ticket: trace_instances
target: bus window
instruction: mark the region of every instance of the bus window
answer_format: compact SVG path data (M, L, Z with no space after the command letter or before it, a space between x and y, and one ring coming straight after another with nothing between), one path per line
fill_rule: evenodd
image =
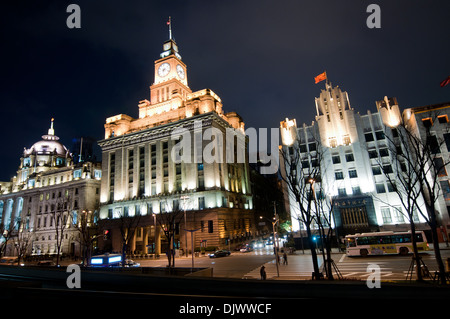
M355 238L347 238L347 247L356 247L356 242Z

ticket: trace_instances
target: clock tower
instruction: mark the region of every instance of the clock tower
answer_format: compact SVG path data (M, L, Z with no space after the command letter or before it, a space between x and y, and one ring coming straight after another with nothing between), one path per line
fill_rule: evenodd
M186 95L192 92L188 86L187 77L187 70L186 66L182 61L181 55L179 53L177 44L172 38L163 43L163 51L160 55L160 59L156 60L155 63L154 83L150 87L151 105L170 100L174 95L178 95L185 99Z

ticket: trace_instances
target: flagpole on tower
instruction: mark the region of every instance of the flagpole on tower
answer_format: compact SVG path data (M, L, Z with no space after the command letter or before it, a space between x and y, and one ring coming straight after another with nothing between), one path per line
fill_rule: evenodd
M171 18L169 15L169 21L168 19L167 24L169 27L169 39L172 40L172 36L171 23Z

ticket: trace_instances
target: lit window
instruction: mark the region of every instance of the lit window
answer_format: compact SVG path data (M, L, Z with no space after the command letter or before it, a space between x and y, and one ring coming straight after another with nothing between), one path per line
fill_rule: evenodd
M438 116L438 119L439 123L447 123L449 122L448 117L447 115L442 115Z

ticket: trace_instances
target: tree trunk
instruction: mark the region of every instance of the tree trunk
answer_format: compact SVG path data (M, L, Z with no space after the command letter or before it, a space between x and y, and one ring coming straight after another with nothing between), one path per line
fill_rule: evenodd
M316 280L320 279L320 277L319 272L320 274L317 258L317 254L315 248L315 244L312 238L312 234L311 232L310 225L306 225L307 236L309 243L312 259L313 265L313 269L314 271L313 276Z
M416 265L416 271L417 281L421 282L423 279L421 266L422 266L421 262L421 258L418 251L416 239L416 231L414 222L412 220L412 216L410 216L410 220L411 238L413 249L413 257L415 261Z
M438 235L435 220L434 223L434 227L431 227L432 237L433 243L436 262L437 262L439 271L439 283L441 284L446 284L445 269L441 254L440 252Z

